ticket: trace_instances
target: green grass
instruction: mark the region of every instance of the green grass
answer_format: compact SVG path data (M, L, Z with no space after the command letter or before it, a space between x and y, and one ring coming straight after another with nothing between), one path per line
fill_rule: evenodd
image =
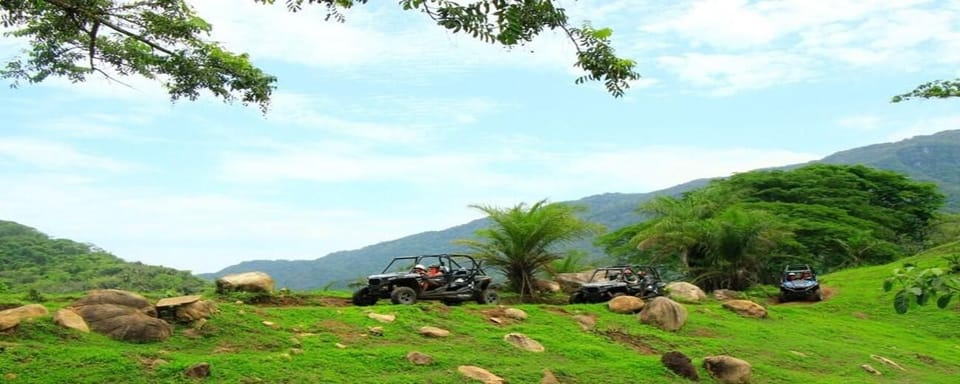
M743 318L722 308L718 301L685 305L691 315L681 332L664 332L638 322L634 316L609 313L603 304L557 305L514 305L528 312L528 320L505 325L492 324L482 312L493 307L466 304L450 308L433 302L397 307L384 302L372 307L332 306L326 297L342 300L349 292L325 292L308 295L305 306L284 307L235 304L232 298L219 303L220 311L198 335L190 336L186 326L176 326L174 336L164 343L134 344L114 341L96 334L81 334L55 327L49 317L22 324L12 332L0 333L0 382L8 372L17 375L13 382L38 383L187 383L180 373L195 362L211 363L209 383L465 383L456 370L459 365L481 366L513 383L539 383L543 369L550 369L565 383L668 383L684 381L660 366L660 354L675 349L693 358L704 383L712 382L700 366L705 355L728 354L752 363L755 383L809 382L824 383L929 383L952 382L960 372L960 315L955 304L943 311L930 304L899 316L892 308L892 293L882 292L882 281L905 260L925 267L945 264L940 256L960 252L958 242L888 265L845 270L822 277L824 284L834 292L824 303L774 305L754 296L768 308L768 319ZM543 343L546 353L520 351L501 340L509 332L521 332ZM597 315L598 328L591 332L582 331L571 316L578 313ZM428 324L452 331L446 340L421 337L416 330ZM403 357L413 350L434 356L434 365L414 366ZM384 325L366 316L367 311L396 314L397 321ZM52 310L66 305L79 295L50 297L45 304ZM635 341L657 353L645 354L622 342L612 341L608 334ZM905 368L902 372L875 360L870 355L887 357ZM0 304L22 304L22 296L0 295ZM861 370L861 364L869 364L884 374L876 377ZM368 336L367 327L383 326L384 336ZM276 330L262 324L263 320L277 324ZM165 363L149 364L159 358Z

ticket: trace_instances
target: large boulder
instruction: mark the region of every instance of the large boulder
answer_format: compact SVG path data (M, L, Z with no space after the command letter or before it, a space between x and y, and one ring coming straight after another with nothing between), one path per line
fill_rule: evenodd
M608 309L613 312L623 314L630 314L638 312L644 307L644 301L640 298L633 296L624 295L615 297L608 302Z
M217 311L216 305L213 301L207 300L202 300L176 307L175 312L175 320L189 323L211 318Z
M18 325L23 320L32 318L45 316L49 314L49 312L43 305L37 304L31 304L1 311L0 312L0 331L12 328Z
M532 352L542 352L546 349L538 341L534 340L523 334L519 333L510 333L504 336L504 340L518 348L524 350Z
M645 304L638 317L641 322L659 327L664 330L671 331L676 331L682 328L687 318L688 314L686 308L680 304L666 297L656 297Z
M225 293L233 291L271 293L274 289L274 280L267 274L263 272L248 272L244 273L234 274L224 276L216 280L217 293Z
M505 383L505 380L493 374L487 370L476 366L459 366L457 370L465 377L487 384L501 384Z
M536 279L534 283L537 290L541 292L556 293L561 292L561 287L559 283L555 281L549 280L540 279Z
M148 342L163 341L171 335L172 329L168 323L156 317L156 310L145 298L134 293L116 290L100 290L93 292L73 303L70 308L80 316L92 330L118 340L137 342Z
M678 351L672 351L664 354L661 358L661 363L673 372L680 376L693 381L699 381L699 376L689 357Z
M706 299L706 295L702 289L695 285L687 282L672 282L666 285L666 289L670 298L677 301L695 303Z
M554 276L554 280L558 283L563 291L567 293L572 293L578 290L582 285L590 280L594 272L592 269L587 271L572 273L560 273Z
M724 308L734 311L742 316L758 318L762 318L767 317L767 312L765 308L759 304L748 300L728 300L723 303Z
M752 374L751 369L751 365L746 361L725 355L709 356L704 358L703 366L710 374L714 378L724 384L746 384L750 382Z
M89 327L81 316L71 309L67 308L62 308L56 312L54 316L54 323L62 327L79 331L85 333L89 333L90 331Z

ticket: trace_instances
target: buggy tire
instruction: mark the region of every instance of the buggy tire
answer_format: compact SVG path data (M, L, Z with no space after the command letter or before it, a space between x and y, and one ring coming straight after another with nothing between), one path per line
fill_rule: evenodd
M815 293L811 295L811 300L813 301L818 302L823 300L823 296L822 291L818 289Z
M494 305L499 304L500 299L497 291L490 289L484 289L478 296L476 301L480 304L490 304Z
M570 304L577 304L584 303L585 301L581 292L575 292L570 296L569 301Z
M414 304L417 300L417 292L412 288L405 286L397 286L391 293L391 301L393 304L408 305Z
M369 294L369 287L363 287L355 292L352 297L352 303L357 306L368 306L376 304L378 298Z

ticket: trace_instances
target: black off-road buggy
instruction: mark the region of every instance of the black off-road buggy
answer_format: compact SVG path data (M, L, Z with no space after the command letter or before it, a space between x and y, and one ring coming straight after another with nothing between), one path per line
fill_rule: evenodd
M419 300L438 300L451 306L466 301L474 300L481 304L499 304L499 293L491 287L492 278L484 273L480 263L470 256L457 254L437 254L394 258L380 274L368 276L368 284L355 292L352 299L353 304L360 306L374 305L379 299L389 298L393 304L412 304ZM429 277L413 271L415 266L433 267L442 273L436 276Z
M648 298L662 295L665 285L662 281L658 270L654 266L638 265L617 265L619 266L604 267L595 269L591 279L570 296L569 300L570 304L585 303L595 303L608 301L614 297L624 295L630 295L642 298ZM624 273L625 269L630 269L634 275L632 279L628 279Z
M821 301L823 298L816 272L808 265L786 265L781 276L779 302L785 302L797 300L802 300Z

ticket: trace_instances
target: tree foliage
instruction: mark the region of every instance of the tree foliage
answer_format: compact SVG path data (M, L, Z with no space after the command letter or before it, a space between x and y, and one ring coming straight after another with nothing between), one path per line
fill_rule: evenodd
M60 293L79 292L92 289L119 289L144 292L155 292L185 294L198 292L208 284L186 272L167 268L126 262L94 246L63 239L53 239L34 229L9 221L0 221L0 286L11 292L28 292L32 290L45 293Z
M892 291L896 284L901 288L895 293L893 304L895 311L900 314L906 314L913 303L923 306L931 302L936 302L937 307L943 309L947 307L955 295L960 295L960 254L945 258L950 264L948 268L929 268L921 270L917 270L915 265L905 264L903 268L894 269L892 276L884 281L883 289L887 292Z
M774 283L783 262L810 262L825 270L893 261L901 255L914 252L925 245L937 218L937 210L943 205L943 197L933 184L913 181L900 174L859 166L817 164L787 171L753 171L714 181L706 187L686 193L681 197L659 197L641 206L641 211L655 217L650 222L638 225L616 238L606 238L606 243L622 251L624 234L634 234L628 243L653 253L653 260L675 261L700 285L706 289L725 288L741 289L753 283Z
M184 98L194 100L205 90L224 100L258 105L266 113L277 78L251 64L249 56L232 52L208 38L212 26L198 15L184 0L1 0L0 5L0 21L4 27L14 29L4 35L28 39L29 47L21 58L16 58L0 70L2 77L12 79L16 87L20 81L39 83L51 76L64 77L74 82L84 81L91 74L139 75L162 82L173 100ZM612 31L606 28L596 29L588 25L576 27L570 25L564 10L549 0L483 0L463 4L446 0L402 0L398 3L405 10L419 11L432 19L440 26L455 33L464 33L482 41L511 47L529 42L546 30L563 30L578 51L575 65L587 72L575 82L602 81L614 97L622 96L630 81L639 78L634 61L617 57L609 41ZM326 6L328 20L345 21L341 10L368 3L366 0L286 0L286 7L294 13L306 5ZM258 3L273 4L276 0L253 0Z
M918 98L929 99L960 97L960 78L953 80L936 80L921 85L909 92L903 94L897 95L892 98L892 102L897 103L906 100Z
M491 226L477 231L478 239L461 239L456 242L472 249L477 257L483 260L489 265L504 273L512 289L523 296L532 294L535 275L549 266L553 261L563 259L563 252L558 248L568 243L602 231L604 229L599 225L581 220L575 215L583 208L559 203L548 203L545 199L528 206L524 203L508 208L504 208L482 205L470 206L486 213L491 221Z

